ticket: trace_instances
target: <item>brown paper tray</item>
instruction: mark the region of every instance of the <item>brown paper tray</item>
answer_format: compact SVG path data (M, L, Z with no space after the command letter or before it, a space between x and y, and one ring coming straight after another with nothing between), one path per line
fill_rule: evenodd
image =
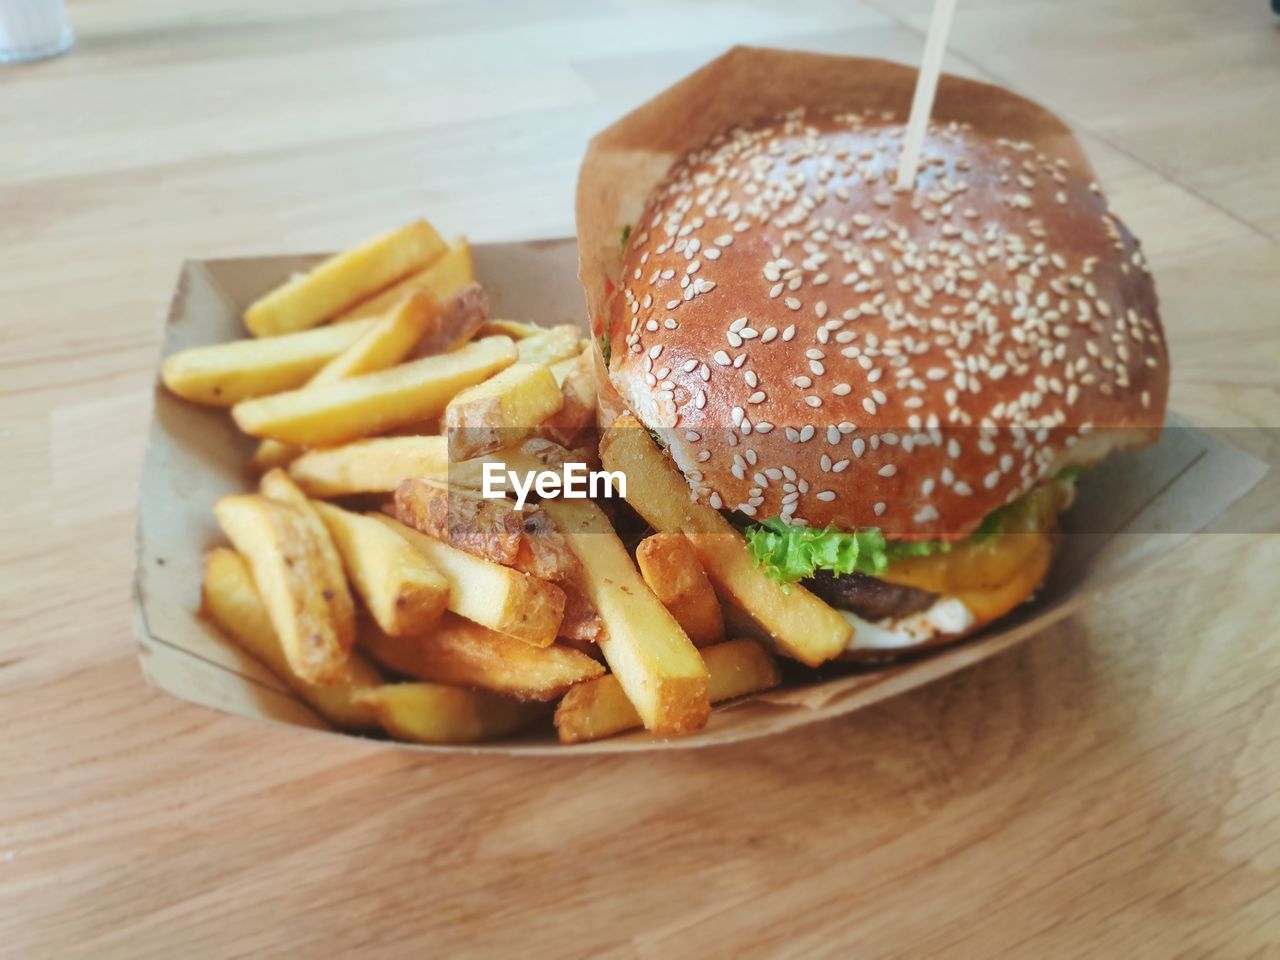
M640 732L572 747L557 745L549 725L541 735L474 746L426 747L370 740L379 747L455 753L541 754L598 753L696 747L760 737L845 714L974 664L1031 636L1184 541L1252 488L1267 470L1263 463L1202 431L1180 424L1156 447L1112 460L1090 475L1069 521L1078 530L1109 531L1068 536L1054 573L1038 599L1014 618L970 641L924 656L878 668L833 666L816 679L716 709L706 730L685 739L661 741ZM223 541L210 511L219 495L249 488L251 442L234 429L225 411L193 406L157 386L140 490L134 624L143 668L150 683L182 699L234 714L294 727L324 729L325 725L264 668L197 617L202 554ZM165 329L163 354L244 335L239 315L247 303L317 257L266 257L188 262L183 268ZM475 246L476 268L498 314L549 323L585 322L585 309L575 277L578 263L576 243L569 240Z

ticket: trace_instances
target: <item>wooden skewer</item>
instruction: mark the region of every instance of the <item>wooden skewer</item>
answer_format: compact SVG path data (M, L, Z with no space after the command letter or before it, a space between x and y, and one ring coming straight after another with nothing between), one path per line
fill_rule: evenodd
M897 175L896 183L899 189L913 189L926 129L931 113L956 0L935 0L935 2L916 85Z

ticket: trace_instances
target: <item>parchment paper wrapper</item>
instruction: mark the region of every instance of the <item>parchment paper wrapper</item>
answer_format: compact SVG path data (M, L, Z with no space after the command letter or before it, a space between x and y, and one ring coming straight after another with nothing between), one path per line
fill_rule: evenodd
M708 728L692 737L660 742L641 731L570 748L558 744L549 725L520 739L461 747L425 747L376 741L385 748L441 752L558 755L699 747L768 735L844 714L971 665L1042 630L1202 529L1259 482L1267 468L1261 461L1175 419L1160 445L1113 459L1091 473L1066 521L1068 532L1050 578L1033 604L974 639L889 666L832 665L816 673L796 671L793 685L714 710ZM915 71L885 62L737 48L638 109L593 139L581 173L577 208L580 239L475 246L478 276L488 291L495 315L547 323L578 322L599 317L607 278L618 264L621 226L635 222L647 194L675 157L727 125L798 106L908 110ZM197 617L202 554L223 541L211 511L217 497L252 486L248 465L253 443L236 431L225 412L193 406L167 393L158 384L140 491L135 621L144 671L152 683L180 698L238 715L304 728L326 727L280 681ZM267 257L186 263L166 326L163 354L245 335L239 318L245 305L318 257ZM993 132L1034 141L1082 166L1088 165L1066 126L1042 108L1001 89L944 76L935 112ZM590 313L585 308L574 270L580 270Z

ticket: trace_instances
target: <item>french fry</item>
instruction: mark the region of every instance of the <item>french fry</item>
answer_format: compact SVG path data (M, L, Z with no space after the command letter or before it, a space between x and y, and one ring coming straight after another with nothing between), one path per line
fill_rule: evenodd
M361 337L377 322L374 318L356 323L325 327L263 340L245 339L187 349L165 359L162 369L162 380L170 391L189 401L206 405L227 407L241 401L297 388Z
M445 610L449 590L448 583L424 556L394 532L368 517L343 510L320 501L314 505L334 541L351 582L381 630L395 637L422 633L436 626Z
M351 653L342 679L334 684L322 686L306 682L294 673L279 640L244 559L232 549L221 547L209 551L205 557L201 612L212 623L270 669L322 717L338 728L356 730L377 728L378 722L369 704L355 702L354 692L375 687L382 683L381 674L357 651Z
M391 367L405 358L440 316L439 302L427 291L415 290L406 295L387 315L379 319L353 344L323 367L305 385L309 388L321 386L354 376ZM302 448L270 439L261 441L253 457L253 464L259 471L286 465L302 453Z
M545 365L517 362L488 380L465 389L452 399L445 410L444 423L450 442L450 459L456 461L466 460L523 440L533 427L558 411L563 403L563 395L549 369Z
M645 581L678 622L695 645L701 648L724 640L724 625L720 604L691 544L681 532L656 533L640 542L636 554L637 564Z
M479 335L507 335L516 342L548 328L536 324L504 319L490 319L480 328Z
M640 717L624 692L616 676L611 674L578 685L570 689L557 707L555 721L560 742L571 743L598 739L643 726ZM758 642L743 639L725 642L706 647L700 651L709 673L709 696L712 704L773 688L779 684L780 676L774 658Z
M385 684L356 694L356 700L372 710L385 731L396 739L425 744L468 743L500 737L517 731L544 715L545 709L539 704L525 703L484 691L476 691L430 683Z
M518 475L522 484L528 479L528 474L546 470L560 472L567 463L582 463L592 468L596 462L595 450L589 449L568 449L546 438L534 437L517 446L512 445L482 456L449 464L449 484L456 489L479 491L484 490L484 468L486 463L500 464L504 469ZM504 473L493 486L495 490L508 494L514 492Z
M402 536L443 574L449 585L448 609L468 619L537 647L545 647L554 642L566 602L564 592L555 585L455 548L386 516L370 514Z
M598 641L602 653L648 730L662 734L682 734L701 728L706 722L709 712L707 669L697 651L673 617L646 586L626 550L597 504L588 500L547 500L541 505L568 540L581 563L576 584L604 619L607 635Z
M408 292L418 289L427 290L442 303L475 280L474 268L469 242L463 237L459 237L452 243L444 254L430 266L416 272L374 296L357 304L340 315L337 321L344 322L367 317L382 315L393 306Z
M289 475L309 496L327 498L366 493L385 493L394 491L404 479L418 477L447 477L449 472L447 441L444 436L406 436L402 437L381 437L355 441L342 446L308 451L289 464Z
M589 350L584 350L575 357L557 363L550 368L553 376L560 386L563 400L560 410L545 419L537 433L559 444L568 447L576 443L586 429L594 424L596 419L596 385L593 358Z
M342 556L318 511L316 506L282 469L271 469L259 479L259 492L264 496L294 507L303 515L317 562L314 575L324 588L326 597L341 611L340 615L345 622L348 616L344 611L349 609L354 617L354 606L345 576Z
M598 653L594 646L607 634L604 621L582 591L570 584L563 584L566 597L565 613L560 626L559 639L570 643L580 650L585 649L593 651L593 655Z
M424 358L385 370L354 377L318 387L295 390L237 404L231 412L239 428L253 436L308 446L325 446L341 444L439 414L458 392L511 365L516 357L515 346L509 338L493 337L466 345L454 353Z
M575 356L583 350L582 329L570 323L537 330L517 342L520 363L533 363L547 365Z
M601 676L605 668L591 657L558 643L540 649L453 614L446 614L435 629L422 635L394 637L372 628L362 634L361 643L373 659L395 672L421 680L487 690L524 700L551 700L559 697L575 684Z
M254 580L293 673L310 684L341 683L355 636L354 608L340 565L335 576L325 542L329 538L321 523L319 538L311 518L298 506L265 496L248 494L222 497L213 508L220 526L249 564Z
M786 588L767 577L754 563L744 540L715 509L691 501L688 485L633 416L619 417L601 440L601 459L607 470L625 472L627 501L657 531L684 531L717 592L745 609L765 628L781 652L811 667L839 655L852 637L853 627L836 611L796 583Z
M488 296L479 284L472 283L453 294L443 302L436 321L422 336L413 353L414 358L453 351L475 338L488 316Z
M312 327L336 316L378 291L439 259L446 252L446 245L431 225L421 220L372 239L350 250L327 259L306 273L291 280L255 302L245 311L244 320L250 332L259 337L279 335Z
M511 500L503 498L487 498L469 489L453 487L443 480L424 478L407 479L396 489L393 514L406 525L462 550L545 580L562 581L569 579L578 562L563 535L554 529L543 513L533 506L518 512Z

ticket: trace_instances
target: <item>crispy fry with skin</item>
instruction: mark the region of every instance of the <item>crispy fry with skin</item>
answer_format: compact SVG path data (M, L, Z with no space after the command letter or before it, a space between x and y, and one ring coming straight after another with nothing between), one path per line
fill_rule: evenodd
M648 729L661 734L684 734L704 726L709 713L707 670L697 650L671 615L646 586L626 550L597 504L588 500L546 500L542 506L567 539L580 561L580 572L575 584L587 597L605 622L607 634L598 643L613 673Z
M572 687L560 703L554 716L559 738L565 744L599 739L642 726L640 718L613 674ZM709 694L712 704L773 688L780 683L780 675L774 658L758 642L743 639L730 641L706 647L700 651L709 673Z
M448 352L458 349L476 337L488 315L488 301L486 293L479 284L472 283L451 295L443 304L434 325L424 332L412 354L415 358Z
M327 364L308 381L307 387L321 386L354 376L388 368L404 359L432 326L437 324L441 306L428 291L414 290L409 293L385 316L381 318L354 343ZM254 467L262 471L287 464L303 452L303 448L273 440L260 441L253 458Z
M442 303L476 280L470 246L465 237L458 237L444 254L430 266L415 273L341 314L337 319L342 323L373 316L381 316L407 293L416 289L426 290Z
M455 488L476 491L484 490L484 464L496 463L522 476L522 481L529 473L545 470L560 472L566 463L581 463L592 469L599 465L595 450L589 447L568 449L544 437L533 437L516 446L505 447L481 457L452 463L449 469L449 482ZM500 478L495 488L506 494L514 492L505 478Z
M418 636L393 637L375 629L362 632L361 644L375 660L395 672L421 680L488 690L524 700L553 700L575 684L601 676L605 671L597 661L562 644L539 648L494 631L454 614L446 614L434 630Z
M563 400L559 410L544 420L537 433L565 447L570 447L577 442L585 430L595 424L597 402L594 363L589 350L584 350L575 358L561 362L550 369L560 386ZM556 368L566 364L562 374Z
M249 331L258 337L273 336L313 327L336 316L376 292L439 259L446 251L445 243L427 221L417 221L402 228L374 238L350 250L327 259L306 273L289 281L252 304L245 312L244 319Z
M637 564L645 581L681 625L695 645L701 647L720 642L724 639L724 625L720 604L691 544L683 534L675 532L653 534L638 545L636 556Z
M444 576L449 583L448 609L475 622L538 647L545 647L554 642L563 614L565 599L563 591L555 585L458 549L409 527L390 517L374 514L368 514L397 532L424 555Z
M452 488L444 481L432 479L405 480L397 489L394 501L394 515L406 525L465 551L542 579L560 581L569 580L579 562L562 535L552 527L534 506L518 513L510 500L485 498L471 490Z
M562 585L566 596L565 612L560 626L559 639L578 644L598 644L607 634L604 622L599 613L581 590L571 584L566 583Z
M239 403L231 411L238 427L250 435L308 446L337 445L440 414L455 395L510 365L515 359L515 345L506 337L495 337L473 342L450 354L427 357L378 372L370 373L314 388L306 388Z
M451 460L458 461L469 459L522 441L533 428L560 410L564 398L549 369L543 365L518 362L487 380L463 390L449 402L444 414L444 426L449 437Z
M393 531L363 515L352 513L320 501L314 505L335 543L351 582L379 627L392 636L416 635L435 628L445 610L449 588L448 583L429 561Z
M170 391L186 400L206 405L229 407L241 401L294 389L304 385L315 373L367 333L377 320L373 318L338 327L329 326L263 340L243 339L188 349L166 358L162 367L162 380Z
M842 653L854 631L840 614L797 583L786 588L767 577L754 563L743 538L719 513L708 506L692 501L687 483L635 418L628 415L618 418L601 439L601 458L606 469L627 474L627 500L657 531L684 531L718 594L749 612L767 631L781 652L811 667Z
M542 704L526 703L491 693L425 682L384 685L357 693L356 700L372 710L385 731L395 739L426 744L448 744L469 743L502 737L520 730L546 714Z
M517 344L520 356L520 362L547 365L575 356L583 350L582 330L573 324L563 324L538 330L519 340Z
M402 437L383 437L354 441L343 446L311 450L290 463L289 472L292 479L310 496L326 498L367 493L388 493L394 491L404 479L414 477L447 478L449 471L447 440L442 436L406 436Z
M332 684L321 686L304 681L294 673L255 585L246 560L232 549L221 547L209 551L205 557L201 614L225 634L263 663L326 720L341 729L358 730L377 728L377 720L370 706L354 701L355 691L376 687L383 682L380 673L357 650L351 653L342 679Z
M333 569L332 545L323 526L296 505L265 496L248 494L222 497L213 508L218 522L236 548L248 561L257 587L293 673L310 684L341 683L355 635L354 608L340 564Z

